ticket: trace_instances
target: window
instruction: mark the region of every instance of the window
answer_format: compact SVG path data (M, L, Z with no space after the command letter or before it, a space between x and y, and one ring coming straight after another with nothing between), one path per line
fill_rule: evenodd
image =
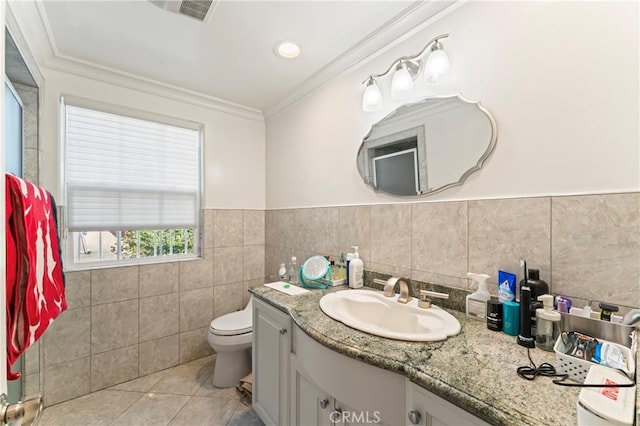
M102 265L176 260L182 258L195 258L199 255L201 182L200 151L201 130L198 124L148 116L144 113L127 111L124 115L110 107L95 108L82 101L67 101L63 100L64 174L65 203L64 216L67 239L65 246L66 268L71 269Z

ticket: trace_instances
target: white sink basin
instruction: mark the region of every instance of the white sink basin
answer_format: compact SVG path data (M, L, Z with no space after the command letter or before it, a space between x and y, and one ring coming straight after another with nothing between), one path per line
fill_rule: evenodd
M350 327L372 334L392 339L410 341L434 341L443 340L460 332L460 325L456 318L447 312L436 306L426 309L419 308L417 299L413 298L408 304L402 304L397 302L398 295L388 298L380 292L368 290L346 290L325 295L320 300L320 307L325 314L332 318L341 322Z

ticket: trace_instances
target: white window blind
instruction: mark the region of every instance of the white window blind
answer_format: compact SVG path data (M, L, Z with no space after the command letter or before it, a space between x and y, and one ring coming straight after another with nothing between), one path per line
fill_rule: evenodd
M69 231L104 231L108 230L194 228L198 226L199 195L199 131L69 105L65 105L65 141L66 151L65 174L67 205L67 223Z

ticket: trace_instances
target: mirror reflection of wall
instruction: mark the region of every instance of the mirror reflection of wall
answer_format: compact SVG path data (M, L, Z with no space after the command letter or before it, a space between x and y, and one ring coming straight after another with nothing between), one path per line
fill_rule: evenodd
M495 122L489 112L478 104L468 101L461 96L438 98L428 98L418 103L402 106L379 122L373 125L369 133L364 139L359 151L357 162L360 173L365 182L377 190L397 195L420 195L436 192L451 186L461 184L469 174L478 169L493 150L496 140L496 129Z

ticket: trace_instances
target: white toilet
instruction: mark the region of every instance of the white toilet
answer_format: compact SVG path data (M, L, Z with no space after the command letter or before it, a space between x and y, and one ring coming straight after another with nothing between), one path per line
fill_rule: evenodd
M235 386L242 378L251 372L252 322L252 296L244 310L235 312L220 316L212 321L208 333L208 342L216 353L216 358L213 382L214 387L227 388Z

